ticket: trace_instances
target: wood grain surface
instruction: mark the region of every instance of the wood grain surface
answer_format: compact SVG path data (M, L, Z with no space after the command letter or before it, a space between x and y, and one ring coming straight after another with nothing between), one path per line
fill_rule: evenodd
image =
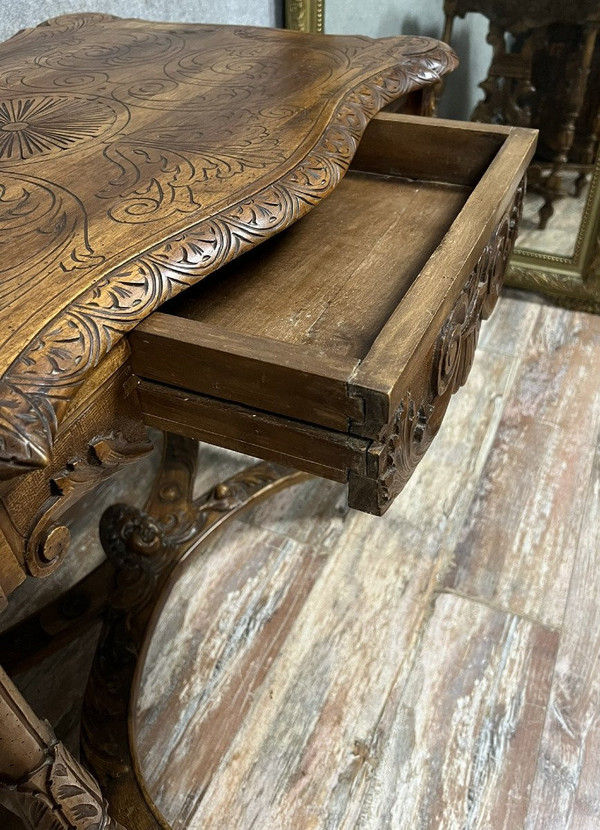
M597 380L600 369L600 328L593 317L550 307L537 321L518 366L513 389L489 455L478 492L454 553L454 566L447 576L447 586L558 627L564 615L568 588L579 537L582 513L571 506L585 501L600 424L600 389ZM546 550L541 569L536 559L535 551L541 546ZM537 592L531 591L531 579L534 572Z
M561 830L566 827L587 830L597 827L600 819L600 796L597 773L600 756L600 606L598 599L600 591L600 451L597 445L581 511L582 525L578 540L562 626L563 631L545 721L529 813L528 830Z
M349 505L381 516L404 487L435 437L453 394L466 382L474 357L482 317L492 313L518 227L524 184L520 177L534 146L533 133L511 130L494 135L488 128L482 135L500 145L482 178L469 186L453 183L454 165L444 180L414 179L408 159L402 177L392 148L387 175L351 171L337 190L308 217L263 246L263 257L252 251L143 322L131 336L132 367L140 379L140 400L144 420L150 425L284 463L331 479L349 482ZM388 117L382 122L400 135L407 132L431 142L433 134L456 141L462 131L405 116ZM380 162L391 147L388 128ZM375 141L366 130L365 139L371 151ZM374 116L375 134L381 138L378 116Z
M256 28L158 23L93 14L65 15L21 32L0 47L0 221L7 234L0 283L0 476L7 478L48 463L57 426L78 387L118 339L165 300L303 216L340 182L370 118L389 102L436 80L457 63L451 48L428 38L338 38Z
M302 346L304 354L325 354L343 358L364 359L373 341L459 213L470 194L472 188L392 176L378 176L350 171L334 192L297 225L237 262L169 306L171 314L248 334ZM282 315L284 302L290 308ZM395 132L402 133L403 123Z
M135 719L138 756L155 799L174 828L318 830L595 830L600 824L600 688L599 641L600 463L597 406L600 317L564 311L512 294L501 298L496 315L484 326L470 381L451 403L451 413L404 493L381 519L347 509L343 484L314 480L277 496L236 519L188 568L161 617L141 686ZM73 720L65 714L64 700L75 673L73 650L65 652L63 685L57 680L58 658L21 679L30 697L73 735ZM200 489L245 462L234 453L203 446ZM562 397L586 422L578 424L560 409ZM544 413L537 430L535 412Z

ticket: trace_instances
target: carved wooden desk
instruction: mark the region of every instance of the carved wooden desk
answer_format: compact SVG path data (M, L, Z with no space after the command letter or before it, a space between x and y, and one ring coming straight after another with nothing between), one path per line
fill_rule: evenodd
M426 38L341 38L235 27L158 25L94 15L67 16L19 34L0 47L0 226L2 230L0 432L0 600L29 575L42 577L58 567L70 545L64 514L103 479L149 450L146 423L169 431L161 469L145 512L120 505L105 513L101 538L117 576L86 703L83 746L117 818L131 829L159 826L143 795L126 735L129 687L154 600L177 561L231 513L298 478L299 473L265 462L192 501L196 439L212 441L311 473L349 481L352 506L382 514L427 449L452 394L467 378L481 317L493 308L517 227L521 180L534 148L535 134L524 130L460 125L376 112L415 89L434 82L456 62L448 47ZM0 799L34 828L102 828L114 825L97 784L54 738L0 671ZM172 298L203 280L180 301Z

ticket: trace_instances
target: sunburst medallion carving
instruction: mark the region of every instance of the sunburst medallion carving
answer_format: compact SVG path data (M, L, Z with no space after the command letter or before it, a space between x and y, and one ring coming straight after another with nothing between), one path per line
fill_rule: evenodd
M0 162L24 161L34 156L62 153L82 142L92 140L114 129L120 113L112 103L96 97L61 95L38 95L0 100Z

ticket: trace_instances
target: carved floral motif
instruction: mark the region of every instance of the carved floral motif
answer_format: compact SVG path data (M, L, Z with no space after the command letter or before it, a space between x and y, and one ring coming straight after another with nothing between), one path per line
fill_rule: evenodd
M127 224L163 221L174 214L196 212L203 204L203 193L207 181L228 179L250 168L263 169L272 164L284 160L276 139L271 137L264 127L256 125L247 127L242 135L236 133L234 138L231 130L225 127L219 131L211 131L208 136L200 128L191 128L183 135L177 128L165 128L159 131L146 131L133 135L127 141L108 146L104 153L115 165L119 173L99 194L102 198L114 198L115 194L123 194L107 212L114 221ZM169 176L159 178L144 172L145 167L157 169Z
M303 216L335 187L346 171L369 119L388 103L411 90L435 82L455 65L455 57L448 47L423 37L378 42L356 37L352 45L340 49L333 39L324 38L314 54L328 72L359 78L323 123L311 149L274 182L235 202L103 275L71 301L30 341L0 380L0 480L48 464L57 427L72 397L90 371L125 333L169 298ZM60 18L17 37L6 46L17 48L27 37L40 44L35 64L45 70L35 75L35 66L25 66L20 83L13 70L9 72L11 88L20 84L43 94L42 83L55 92L57 85L89 90L117 67L142 65L150 54L152 71L163 67L167 77L123 86L121 74L112 99L116 112L135 96L139 106L151 108L161 101L167 111L178 105L169 101L173 83L188 86L199 84L211 112L213 83L221 83L219 95L231 95L225 110L246 113L249 127L244 137L228 141L225 130L218 142L207 140L193 151L165 125L166 130L115 140L105 152L116 163L116 177L99 193L117 192L117 205L106 209L113 221L137 225L142 221L192 214L201 200L198 183L220 181L250 169L258 183L263 164L277 162L280 150L274 137L257 122L258 110L244 111L244 100L251 80L264 92L278 82L281 72L271 77L274 55L282 34L256 29L235 29L228 56L209 66L203 53L183 54L184 38L163 27L151 33L141 27L122 32L115 23L114 43L106 46L105 16L81 15ZM64 213L67 223L78 215L77 240L66 242L59 264L96 268L93 239L88 242L87 216L68 206ZM301 120L301 113L265 105L274 97L263 95L262 121L297 117L301 131L315 125ZM181 96L183 117L188 118L196 100L193 90ZM65 200L62 190L48 182L48 189ZM216 27L195 27L206 38ZM55 33L60 33L60 45L51 43ZM318 74L311 80L318 89Z
M512 205L501 219L451 310L439 334L434 348L431 378L427 395L416 401L408 390L397 411L370 450L370 454L378 460L376 474L376 510L381 513L402 490L430 445L438 430L451 396L465 383L472 365L479 333L481 319L489 316L498 298L506 266L514 245L525 189L525 181L521 181Z

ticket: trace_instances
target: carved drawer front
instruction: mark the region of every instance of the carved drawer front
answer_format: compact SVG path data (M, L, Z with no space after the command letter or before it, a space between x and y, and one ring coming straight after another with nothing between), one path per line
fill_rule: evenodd
M515 237L520 212L524 173L535 147L535 132L380 113L367 128L349 172L334 192L305 218L188 291L150 317L130 335L133 371L139 376L142 408L148 423L349 483L350 505L380 515L400 491L437 432L451 396L465 382L477 342L480 319L492 313Z

